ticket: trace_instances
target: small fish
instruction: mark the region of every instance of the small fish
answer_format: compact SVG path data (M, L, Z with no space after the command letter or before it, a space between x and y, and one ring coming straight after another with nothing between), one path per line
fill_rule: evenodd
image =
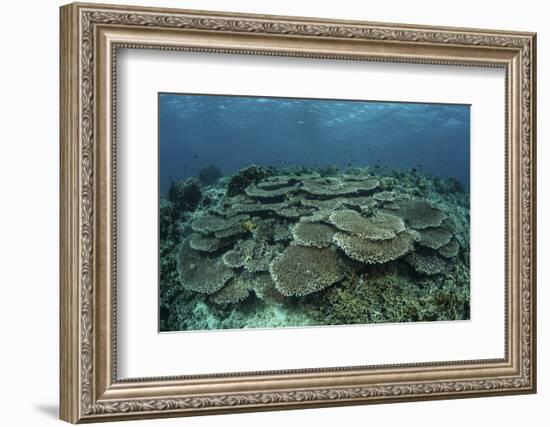
M198 155L196 153L193 157L194 159L198 159Z

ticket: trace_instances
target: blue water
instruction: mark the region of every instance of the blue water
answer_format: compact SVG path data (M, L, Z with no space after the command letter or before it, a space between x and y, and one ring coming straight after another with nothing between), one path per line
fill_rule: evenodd
M216 165L225 176L251 164L280 167L296 165L311 167L338 166L342 168L373 165L408 169L415 168L426 174L458 178L468 190L470 175L470 106L466 105L284 98L176 94L159 94L160 184L161 193L165 193L171 181L197 175L200 169L208 165Z

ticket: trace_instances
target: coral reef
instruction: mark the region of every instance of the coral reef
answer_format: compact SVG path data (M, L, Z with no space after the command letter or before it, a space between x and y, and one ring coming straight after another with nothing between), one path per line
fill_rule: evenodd
M419 239L418 240L419 244L432 249L438 249L450 242L453 235L450 230L443 227L429 227L422 230L418 230Z
M217 166L213 165L208 165L200 170L198 174L198 178L200 182L204 185L212 185L216 183L222 176L221 170Z
M261 166L252 165L239 171L230 178L227 184L226 191L227 196L236 196L243 193L247 187L272 174L268 169Z
M227 281L233 277L233 272L219 260L216 260L202 254L191 247L187 239L181 245L177 260L177 266L179 273L180 282L184 289L207 294L212 294L220 289L225 285Z
M427 255L417 252L410 254L404 259L413 266L416 272L428 275L440 274L444 272L447 268L447 264L442 258L435 255Z
M321 324L357 324L409 322L422 321L437 321L463 319L468 319L470 314L468 276L462 269L446 272L445 275L428 276L418 279L395 267L383 267L367 276L361 274L353 280L345 281L339 286L328 288L322 303L310 303L306 308Z
M202 192L198 180L195 178L191 178L177 183L172 182L168 190L168 200L174 204L175 210L180 212L185 211L192 211L196 209L202 197Z
M237 269L244 266L245 261L246 257L242 252L235 250L231 250L222 255L222 260L226 266Z
M253 279L243 275L231 278L223 288L210 296L210 300L218 304L233 304L244 300L249 296L251 291L253 288Z
M457 241L456 240L452 240L443 246L439 248L438 252L442 255L447 258L451 258L457 256L459 249L459 245Z
M195 177L172 184L166 197L160 201L161 330L171 330L288 326L301 326L313 324L344 324L422 320L466 319L469 315L469 195L455 182L427 177L418 172L385 169L378 167L355 168L340 172L337 168L313 169L295 167L278 169L252 165L222 179L212 170L201 175L217 176L210 181L198 174L204 188Z
M257 275L255 284L254 291L257 297L264 301L268 304L273 304L279 306L283 305L285 298L283 294L276 288L275 283L272 278L270 274L264 273Z
M332 227L322 223L306 222L298 222L292 230L293 243L304 246L310 246L320 248L328 247L332 241L335 231Z
M189 246L193 249L204 252L215 252L224 247L234 243L234 239L229 238L221 239L215 237L209 236L205 236L197 233L193 233L189 239Z
M397 235L393 238L382 240L373 240L354 235L342 233L336 233L333 239L337 246L343 250L346 255L355 260L368 264L372 264L383 263L395 260L413 250L413 245L414 239L412 234L405 231Z
M412 228L419 229L424 229L428 227L435 227L441 225L441 224L445 217L444 213L427 201L423 200L405 200L396 203L398 208L395 213L403 218Z
M327 248L318 248L293 245L290 246L270 264L270 272L277 289L285 296L303 296L320 290L341 280L344 276L344 265L340 258L331 250Z
M257 228L257 224L253 221L252 220L247 218L248 219L244 219L241 223L241 228L246 231L248 232L252 232L253 230Z
M397 234L405 230L404 222L396 216L380 212L378 212L370 217L365 217L353 210L339 210L330 215L329 220L339 230L347 232L355 236L370 240L383 240L395 238Z

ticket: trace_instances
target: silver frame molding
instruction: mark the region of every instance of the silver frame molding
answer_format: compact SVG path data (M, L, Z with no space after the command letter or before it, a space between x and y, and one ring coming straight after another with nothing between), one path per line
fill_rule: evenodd
M60 207L60 418L71 423L237 412L530 393L536 392L536 234L535 105L536 35L532 33L345 21L76 3L61 7L60 74L61 198ZM506 70L506 88L502 89L506 101L505 182L506 192L505 227L506 291L504 359L260 372L165 378L116 379L116 60L118 48L181 50L235 54L291 56L349 60L499 67Z

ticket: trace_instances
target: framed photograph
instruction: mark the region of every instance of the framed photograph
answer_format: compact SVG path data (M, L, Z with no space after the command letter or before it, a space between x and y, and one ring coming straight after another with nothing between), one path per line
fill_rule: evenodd
M528 33L88 4L73 4L61 7L61 213L60 354L61 418L71 423L527 393L536 392L536 331L535 34Z

